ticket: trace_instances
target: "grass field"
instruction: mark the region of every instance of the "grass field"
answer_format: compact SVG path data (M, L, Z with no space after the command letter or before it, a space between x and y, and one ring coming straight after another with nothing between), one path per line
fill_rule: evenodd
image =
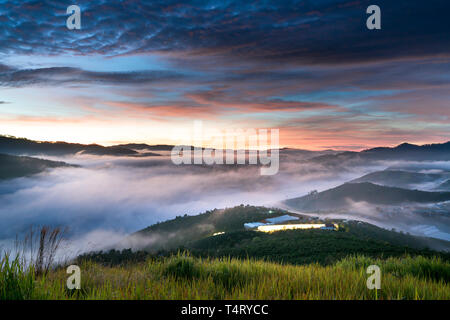
M450 264L438 258L420 257L389 258L384 260L373 259L362 256L345 258L334 264L327 266L312 264L301 266L285 265L254 260L220 259L208 259L194 258L184 254L180 254L167 258L149 259L144 262L127 264L119 266L106 266L90 261L80 262L81 274L81 290L67 290L66 281L69 276L64 268L58 268L45 275L35 276L32 270L24 270L18 261L6 261L7 257L3 258L0 264L0 299L450 299ZM376 263L381 269L381 290L368 290L366 284L367 279L366 266Z

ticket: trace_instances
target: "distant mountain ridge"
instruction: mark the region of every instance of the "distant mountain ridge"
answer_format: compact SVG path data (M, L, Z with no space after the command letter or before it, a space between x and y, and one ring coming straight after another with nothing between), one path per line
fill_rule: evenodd
M127 144L120 144L115 146L118 147L135 150L143 150L162 151L170 151L172 150L174 146L172 145L149 145L144 143L140 144L136 143L131 143Z
M387 169L387 170L373 172L356 179L350 181L350 183L357 183L368 182L372 183L391 187L408 188L415 185L430 182L437 181L443 178L443 174L425 173L416 172L397 170L391 170Z
M120 144L106 147L96 144L85 144L61 142L52 142L36 141L24 138L18 138L10 136L0 135L0 153L16 155L35 156L45 155L58 156L74 155L79 153L93 155L126 156L135 157L159 156L162 154L154 153L159 151L164 152L171 152L175 145L160 144L152 145L144 143L136 143ZM280 158L282 159L286 157L295 156L303 160L321 155L334 154L337 152L333 150L313 151L300 149L282 148L280 151ZM185 148L189 149L195 146L186 145ZM233 151L236 156L236 150ZM223 149L224 153L227 150ZM204 151L206 148L202 148Z
M0 136L0 153L3 153L17 155L38 155L42 154L56 156L68 155L83 152L81 153L96 155L138 155L137 151L116 146L106 147L95 144L86 145L77 143L57 142L41 142L30 140L23 138L18 138L6 136Z
M337 187L318 193L312 193L305 196L291 199L285 201L286 204L299 210L312 211L319 211L336 210L349 207L348 199L357 202L364 202L381 205L398 205L406 203L436 203L450 200L450 192L429 192L416 190L412 190L393 187L381 186L366 181L361 183L346 183Z
M326 165L337 166L348 161L359 161L363 164L367 164L367 161L388 160L432 161L441 161L450 160L450 141L443 143L433 144L417 145L406 143L401 144L395 147L379 147L365 150L358 152L347 151L333 155L324 155L313 158L309 160L310 162L321 163Z
M165 144L155 145L150 145L143 143L136 143L120 144L106 147L96 144L84 144L63 142L59 141L55 142L48 142L36 141L24 138L18 138L4 135L0 135L0 153L19 155L35 155L39 154L58 155L62 155L75 154L80 152L95 155L115 155L138 156L142 150L157 151L171 151L174 146ZM360 152L347 151L341 152L334 150L313 151L293 148L280 148L280 154L299 154L312 157L307 161L324 162L349 160L356 158L371 160L450 160L450 141L445 143L437 144L413 145L415 144L404 143L392 148L388 147L380 147L364 150ZM146 153L149 155L158 155L156 154Z

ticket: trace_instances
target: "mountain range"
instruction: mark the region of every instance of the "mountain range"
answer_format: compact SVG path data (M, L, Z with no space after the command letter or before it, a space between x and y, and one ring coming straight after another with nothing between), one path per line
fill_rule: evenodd
M376 171L365 175L359 178L350 181L350 183L356 183L369 182L375 184L392 187L405 188L412 188L418 185L422 185L422 184L441 181L448 177L450 173L425 173L409 171L393 170L387 169L382 171Z
M105 147L97 144L91 144L87 145L83 144L62 142L43 142L30 140L23 138L18 138L6 136L0 136L0 153L16 155L42 155L57 156L72 155L80 153L95 155L126 156L138 155L138 152L124 147L116 146Z
M446 201L450 201L450 192L431 192L416 190L412 190L394 187L382 186L368 182L363 182L359 183L346 183L337 187L321 192L313 192L307 195L301 197L290 199L285 201L286 204L296 209L310 212L319 211L334 211L349 208L351 204L349 200L356 202L364 202L377 205L402 205L410 203L434 203Z
M446 161L450 160L450 140L449 142L437 144L433 144L417 145L406 143L401 144L395 147L379 147L356 152L347 151L335 154L323 155L309 159L309 162L318 163L328 166L334 167L338 167L343 164L362 165L366 165L374 161L391 161L395 160L410 161Z
M381 147L364 150L360 152L354 152L348 151L340 152L333 150L313 151L298 149L286 148L280 149L280 154L291 155L301 155L310 159L310 161L325 163L341 162L347 160L407 160L414 161L437 160L450 160L450 141L445 143L437 144L416 145L407 143L402 144L392 148L386 147ZM132 143L115 145L106 147L96 144L84 144L61 142L48 142L36 141L23 138L18 138L10 136L0 135L0 153L20 155L38 155L42 154L51 155L68 155L82 152L86 154L99 155L131 156L139 154L138 150L159 151L171 151L174 145L153 145Z

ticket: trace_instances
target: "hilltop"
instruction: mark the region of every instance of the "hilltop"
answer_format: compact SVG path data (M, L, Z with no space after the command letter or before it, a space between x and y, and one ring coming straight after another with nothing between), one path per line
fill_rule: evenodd
M333 220L339 227L338 231L320 230L294 230L266 233L245 229L244 223L264 220L269 218L288 214L299 219L294 223L317 223L327 221L295 214L279 209L248 206L239 206L233 208L209 211L195 216L185 216L155 224L132 235L116 247L129 248L144 251L148 254L169 255L180 250L186 250L197 256L212 257L218 257L229 256L241 258L249 257L279 262L287 262L297 264L312 263L316 262L325 264L334 262L349 255L358 254L363 254L374 257L400 256L406 253L414 255L433 255L438 253L427 248L438 245L442 248L449 248L450 244L446 241L409 235L380 228L370 224L356 221ZM114 261L122 258L117 258L114 253L109 256L102 253L94 256L101 261Z
M74 166L63 162L46 160L29 157L0 154L0 180L5 179L9 179L21 177L28 176L40 173L48 169L60 167L76 167Z

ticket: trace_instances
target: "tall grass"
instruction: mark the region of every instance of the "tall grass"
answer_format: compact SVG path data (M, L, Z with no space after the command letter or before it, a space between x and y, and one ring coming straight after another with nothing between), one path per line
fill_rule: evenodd
M365 257L350 257L330 266L322 266L315 264L302 266L284 265L248 259L240 260L227 258L219 259L206 259L194 258L184 253L167 258L149 260L143 263L131 264L118 267L108 267L87 261L80 264L82 275L81 290L75 293L69 291L64 287L67 276L64 269L50 272L44 281L40 280L36 282L35 297L41 299L450 299L450 286L439 272L449 267L447 263L440 260L418 257L409 257L383 260L369 259ZM366 288L366 265L378 264L382 271L381 289L376 291Z
M34 291L35 274L34 269L31 265L29 268L24 267L23 261L18 254L12 260L10 253L5 252L1 258L0 256L0 300L22 300L31 298Z
M436 258L412 257L382 259L373 259L362 256L348 257L333 265L325 266L314 264L299 266L279 264L249 259L241 260L228 258L216 259L195 258L182 253L170 257L119 266L104 266L87 260L80 262L81 274L81 290L70 290L66 288L67 275L64 267L52 269L46 274L36 274L33 266L25 267L18 256L12 259L9 254L4 254L0 261L0 299L193 299L358 299L450 299L450 285L448 281L449 263ZM373 264L379 265L382 273L381 290L369 290L366 286L366 267Z
M32 227L22 240L17 239L16 241L15 250L25 264L32 265L36 274L47 274L54 264L55 257L67 230L59 227L43 226L35 228Z
M0 250L0 300L21 300L34 298L36 293L40 296L38 291L36 291L36 278L39 277L39 281L44 282L47 275L54 266L55 257L62 241L65 230L58 227L43 226L36 229L32 227L22 240L17 237L14 250Z
M389 273L397 277L405 277L409 275L423 279L428 279L438 281L442 281L446 283L450 283L450 262L444 261L439 257L433 257L427 258L420 256L413 257L409 256L406 256L400 259L396 258L389 258L384 260L380 259L371 259L367 257L358 255L345 258L338 262L336 266L348 269L357 270L362 268L364 269L373 264L378 265L384 272Z

